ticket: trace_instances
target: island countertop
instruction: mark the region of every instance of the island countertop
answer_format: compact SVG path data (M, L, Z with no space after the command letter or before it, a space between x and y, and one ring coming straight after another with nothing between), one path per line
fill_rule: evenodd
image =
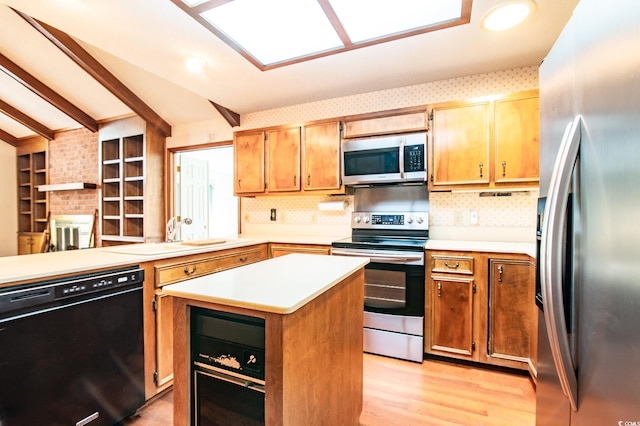
M288 314L294 312L356 271L364 266L370 261L366 258L353 258L338 256L324 256L295 253L267 260L242 267L196 278L163 287L164 294L187 299L280 314Z

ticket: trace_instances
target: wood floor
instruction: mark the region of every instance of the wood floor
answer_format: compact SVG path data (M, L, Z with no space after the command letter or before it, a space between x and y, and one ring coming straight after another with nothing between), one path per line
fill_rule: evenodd
M364 405L360 420L360 426L381 426L482 425L535 426L535 389L529 377L440 361L427 360L422 364L392 359L364 353ZM126 422L126 426L172 426L172 394L169 392L140 410L138 414Z

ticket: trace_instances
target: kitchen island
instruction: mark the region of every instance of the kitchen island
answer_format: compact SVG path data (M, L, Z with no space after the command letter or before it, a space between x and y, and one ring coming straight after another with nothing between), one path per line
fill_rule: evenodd
M369 259L291 254L243 267L197 278L165 287L166 294L174 296L174 424L178 426L191 424L192 400L192 365L190 325L192 307L244 315L264 320L265 357L264 380L265 425L334 424L357 425L362 408L362 347L364 268Z

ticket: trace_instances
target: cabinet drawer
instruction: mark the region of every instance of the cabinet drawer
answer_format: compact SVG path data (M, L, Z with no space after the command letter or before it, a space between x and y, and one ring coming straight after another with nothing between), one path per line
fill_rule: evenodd
M208 259L184 262L167 266L155 267L155 279L156 287L160 287L169 284L200 276L257 262L265 259L266 257L263 249L259 247L258 248L237 252L219 255Z
M469 256L454 256L432 255L432 272L445 273L452 273L473 275L474 258Z

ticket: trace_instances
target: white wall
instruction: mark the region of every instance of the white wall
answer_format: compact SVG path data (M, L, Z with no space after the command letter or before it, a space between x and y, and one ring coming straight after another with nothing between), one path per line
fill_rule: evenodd
M4 142L0 141L0 218L1 222L0 227L0 256L4 256L17 255L17 233L18 227L17 220L17 191L16 178L17 174L16 165L16 148Z

